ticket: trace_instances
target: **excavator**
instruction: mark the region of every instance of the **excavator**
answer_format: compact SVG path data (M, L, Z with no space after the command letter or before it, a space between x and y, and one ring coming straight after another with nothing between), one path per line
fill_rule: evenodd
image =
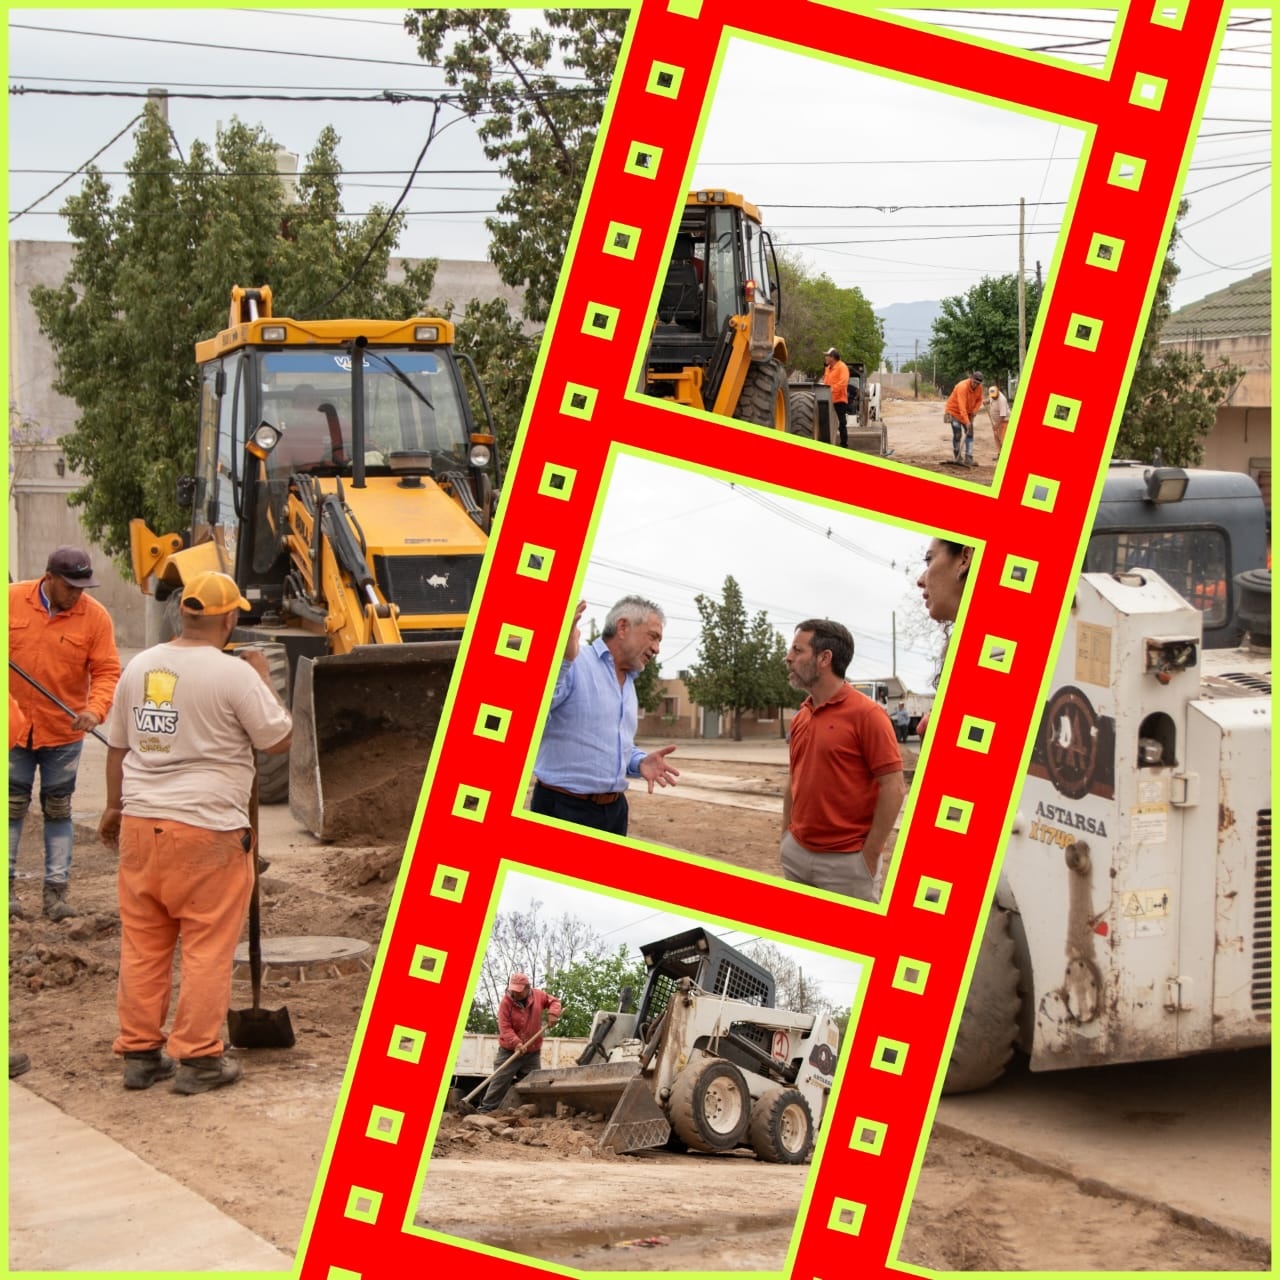
M271 288L235 286L226 330L196 345L200 398L195 474L178 479L178 503L191 511L191 526L179 533L154 534L140 518L130 524L134 580L153 601L149 641L175 635L181 587L196 574L215 568L232 576L252 608L242 616L230 644L264 648L276 687L295 718L289 756L258 758L261 802L288 801L295 818L322 840L353 838L384 844L407 836L494 518L502 470L489 406L472 360L454 349L454 327L445 318L297 320L275 315Z

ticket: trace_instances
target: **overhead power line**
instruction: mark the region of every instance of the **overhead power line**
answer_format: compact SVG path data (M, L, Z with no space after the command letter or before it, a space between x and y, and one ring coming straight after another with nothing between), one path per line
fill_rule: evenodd
M44 193L25 208L12 214L9 219L10 224L31 211L38 205L54 194L90 165L92 161L107 150L143 117L139 115L130 120L124 127L96 152L49 190Z
M253 54L385 66L412 67L418 69L443 70L443 64L429 63L421 59L415 61L378 58L363 56L322 53L310 51L217 44L204 40L199 41L49 26L16 22L9 22L9 30L23 30L147 44L154 44L198 49L205 54L214 51ZM540 70L537 75L568 81L586 81L588 76Z
M364 95L327 93L305 94L287 94L258 92L246 93L221 93L166 90L166 97L179 100L204 101L226 101L375 103L382 104L423 103L431 105L456 105L461 95L445 95L412 94L388 90L377 91ZM80 89L30 88L20 84L9 88L10 97L41 96L79 98L105 98L144 99L154 97L153 93L137 90L92 90Z

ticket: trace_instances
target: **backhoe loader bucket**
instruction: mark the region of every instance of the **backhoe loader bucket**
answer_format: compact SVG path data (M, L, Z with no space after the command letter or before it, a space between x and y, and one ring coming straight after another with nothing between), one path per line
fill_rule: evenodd
M289 801L293 816L321 840L405 845L416 809L428 760L460 646L452 640L357 647L347 654L298 659L291 710L294 722L290 762Z
M620 1153L664 1145L671 1133L666 1115L654 1100L648 1081L640 1074L640 1063L633 1061L533 1071L513 1087L521 1101L536 1102L543 1111L551 1111L559 1101L585 1112L597 1112L609 1117L599 1145Z

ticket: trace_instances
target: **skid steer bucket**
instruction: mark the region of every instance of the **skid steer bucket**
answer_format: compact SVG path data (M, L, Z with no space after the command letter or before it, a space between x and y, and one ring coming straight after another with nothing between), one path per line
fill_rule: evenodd
M458 653L457 641L433 641L358 647L347 654L298 659L291 709L294 720L289 789L290 811L311 833L326 841L344 840L370 844L405 844L417 805L423 778Z
M619 1153L664 1145L671 1131L666 1116L654 1099L648 1081L641 1075L639 1062L633 1061L534 1071L514 1086L515 1093L524 1101L536 1102L544 1112L553 1110L555 1103L561 1102L583 1111L600 1113L609 1118L599 1144Z

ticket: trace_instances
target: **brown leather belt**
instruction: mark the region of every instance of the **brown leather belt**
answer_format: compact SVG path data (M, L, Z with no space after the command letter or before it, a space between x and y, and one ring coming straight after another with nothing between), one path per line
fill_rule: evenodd
M561 787L546 783L540 780L535 780L537 785L546 789L578 799L588 801L597 805L608 805L613 803L624 793L620 792L610 792L589 794L575 792Z

